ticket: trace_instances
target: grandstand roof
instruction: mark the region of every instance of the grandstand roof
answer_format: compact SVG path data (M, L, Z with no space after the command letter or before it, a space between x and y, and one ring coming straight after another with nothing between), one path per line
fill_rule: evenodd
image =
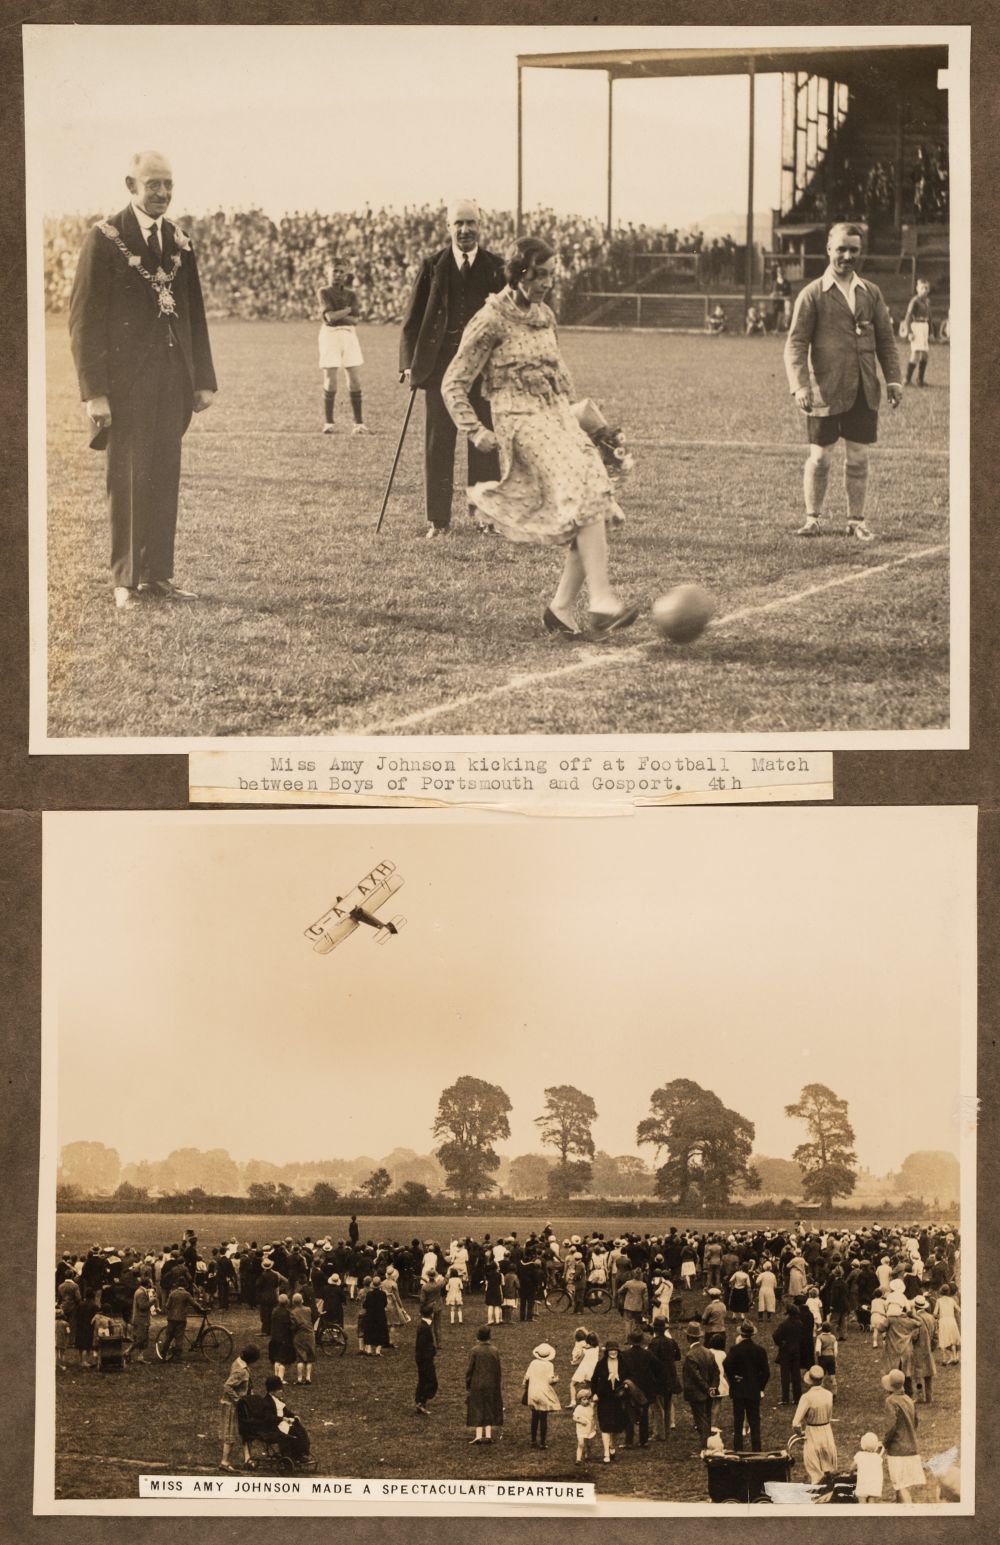
M631 49L518 55L518 68L551 68L601 70L614 79L736 74L747 73L752 60L756 74L802 71L834 79L848 85L863 75L870 76L872 71L904 67L910 71L918 62L928 70L947 68L949 51L946 44L905 46L871 45L848 47L761 47L718 49Z

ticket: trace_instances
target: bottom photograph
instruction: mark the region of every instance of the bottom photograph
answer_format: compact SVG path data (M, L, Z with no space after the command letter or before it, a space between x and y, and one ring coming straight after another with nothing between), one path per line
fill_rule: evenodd
M35 1513L649 1516L838 1509L971 1514L975 1479L976 811L963 808L813 808L646 810L625 818L545 819L457 812L52 814L43 823L43 1048Z

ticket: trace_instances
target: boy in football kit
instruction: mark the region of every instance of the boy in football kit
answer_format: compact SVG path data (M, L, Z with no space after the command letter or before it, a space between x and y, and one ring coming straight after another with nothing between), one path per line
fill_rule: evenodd
M931 319L931 308L929 303L930 285L928 280L917 280L916 292L909 302L901 331L902 336L909 338L911 352L906 371L906 385L910 384L916 368L918 386L924 387L928 360Z
M335 425L335 401L339 368L343 368L347 377L354 423L352 434L368 433L363 419L361 373L363 358L355 327L358 317L356 294L349 286L353 277L334 264L329 285L317 291L322 311L322 323L319 333L319 361L324 383L324 434L333 434Z

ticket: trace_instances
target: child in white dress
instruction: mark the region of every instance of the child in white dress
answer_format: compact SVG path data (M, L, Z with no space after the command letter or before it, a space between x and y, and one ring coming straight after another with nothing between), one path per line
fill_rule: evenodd
M858 1504L881 1501L883 1485L883 1464L882 1449L876 1434L867 1431L861 1438L859 1451L854 1456L853 1467L856 1473L855 1490Z
M452 1266L448 1274L445 1298L445 1303L449 1309L450 1323L455 1324L457 1315L457 1323L463 1324L463 1284L460 1269L456 1266Z
M593 1403L592 1391L589 1384L581 1384L576 1391L576 1401L573 1411L573 1418L576 1435L576 1464L582 1464L589 1456L591 1442L597 1434L596 1408Z

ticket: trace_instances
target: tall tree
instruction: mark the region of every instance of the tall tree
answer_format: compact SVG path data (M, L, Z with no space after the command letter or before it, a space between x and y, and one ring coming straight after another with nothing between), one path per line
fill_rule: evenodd
M573 1193L585 1190L592 1177L591 1161L596 1153L591 1129L598 1114L594 1099L574 1086L560 1085L545 1089L545 1110L534 1122L540 1128L543 1143L555 1149L558 1155L558 1162L548 1179L549 1196L562 1200Z
M373 1199L377 1200L385 1196L392 1187L392 1176L386 1167L379 1167L373 1171L361 1187L361 1191Z
M549 1178L552 1167L550 1161L542 1154L526 1154L515 1157L510 1163L508 1175L507 1188L512 1195L519 1198L541 1198L547 1195Z
M469 1076L463 1076L441 1093L432 1135L443 1140L434 1151L445 1170L447 1186L464 1201L473 1200L493 1189L495 1182L491 1177L501 1164L493 1144L510 1136L508 1114L512 1107L508 1096L500 1086Z
M121 1174L121 1161L117 1150L97 1141L77 1141L64 1146L60 1152L57 1179L61 1185L78 1185L82 1193L88 1196L103 1193L112 1194L118 1184Z
M785 1107L786 1117L804 1121L809 1135L807 1141L796 1148L792 1156L802 1171L802 1188L805 1196L829 1210L836 1195L847 1196L854 1190L857 1179L857 1158L853 1146L856 1137L849 1121L847 1103L826 1086L815 1083L803 1087L798 1101Z
M638 1124L637 1142L654 1146L657 1156L667 1155L656 1171L656 1194L676 1205L725 1205L735 1184L754 1185L749 1163L755 1132L754 1125L740 1114L726 1107L716 1094L687 1079L676 1079L654 1091L651 1097L651 1115Z
M906 1156L898 1173L893 1178L893 1186L897 1193L942 1205L958 1200L960 1195L960 1165L955 1155L947 1151L917 1151Z

